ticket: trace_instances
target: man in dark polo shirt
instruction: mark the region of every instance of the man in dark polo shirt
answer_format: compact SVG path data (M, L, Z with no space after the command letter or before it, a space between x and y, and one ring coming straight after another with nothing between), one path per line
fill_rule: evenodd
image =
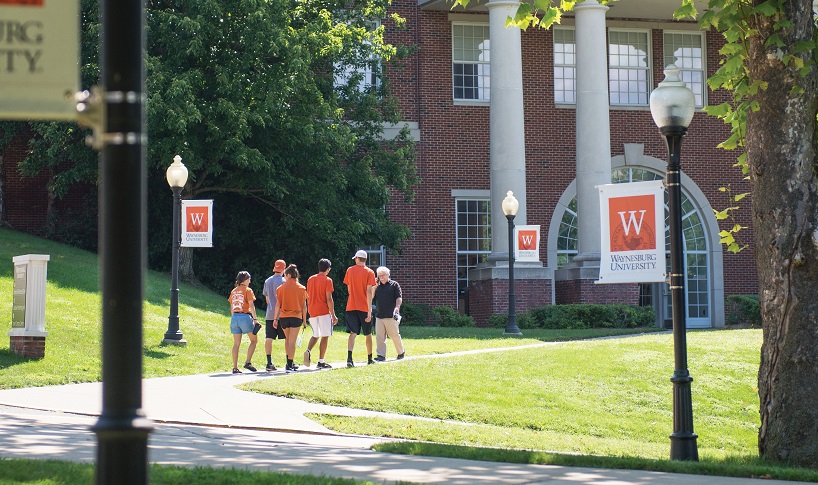
M376 311L376 350L377 356L374 360L382 362L386 360L386 336L388 335L395 345L398 360L403 359L405 354L404 348L399 331L400 309L402 302L402 292L399 284L390 278L390 271L387 267L381 266L376 271L378 281L375 289Z

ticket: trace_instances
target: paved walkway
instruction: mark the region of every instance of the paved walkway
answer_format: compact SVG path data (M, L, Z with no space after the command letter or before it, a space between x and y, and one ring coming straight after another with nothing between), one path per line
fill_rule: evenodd
M401 481L437 484L593 484L620 485L705 483L714 485L785 484L792 482L697 476L628 470L616 470L494 463L454 459L386 454L372 451L370 446L384 439L337 434L303 416L309 412L369 416L389 414L308 403L297 400L258 394L236 389L236 385L254 380L286 377L280 371L272 374L264 372L236 375L222 373L150 379L143 380L143 410L157 425L149 440L150 462L188 466L233 467L254 470L280 471L362 479L385 483ZM92 462L96 452L96 438L89 430L101 410L101 383L6 390L0 390L0 457L45 458Z

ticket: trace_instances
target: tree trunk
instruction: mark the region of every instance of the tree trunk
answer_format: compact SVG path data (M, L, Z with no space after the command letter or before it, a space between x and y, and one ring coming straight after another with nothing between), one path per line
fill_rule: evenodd
M814 404L818 391L818 245L818 182L816 178L816 72L814 67L805 77L780 60L799 42L813 39L812 0L789 0L784 2L785 16L795 24L776 33L783 39L784 47L765 47L763 42L773 34L773 20L764 17L757 26L760 34L751 39L748 64L752 79L766 81L769 87L756 95L760 110L747 116L746 149L752 184L752 208L759 282L759 297L763 322L763 339L758 384L761 424L759 432L759 451L762 457L813 467L818 463L818 407ZM800 55L809 66L811 51ZM804 90L801 94L792 92L794 85Z
M196 276L193 267L193 253L192 248L186 247L181 247L179 253L179 276L180 280L199 286L202 285Z

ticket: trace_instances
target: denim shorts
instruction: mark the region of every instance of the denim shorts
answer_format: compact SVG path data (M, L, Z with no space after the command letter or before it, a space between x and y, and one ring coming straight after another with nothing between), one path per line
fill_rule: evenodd
M243 334L252 333L254 325L252 315L245 313L233 313L231 317L230 326L231 334Z

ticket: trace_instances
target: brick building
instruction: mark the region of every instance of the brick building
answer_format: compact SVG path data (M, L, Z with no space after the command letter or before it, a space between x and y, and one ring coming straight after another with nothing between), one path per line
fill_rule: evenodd
M414 54L386 72L417 142L417 165L422 181L413 204L395 200L387 209L391 218L410 227L413 235L395 254L375 251L374 257L390 266L410 302L455 306L482 321L492 314L508 312L508 228L500 207L507 190L513 190L522 205L514 223L541 226L541 264L515 264L516 310L547 304L582 302L623 302L655 305L660 322L670 320L670 296L666 284L594 285L599 269L599 219L596 184L664 178L668 150L652 119L648 104L650 93L663 78L664 66L675 63L696 97L696 108L726 102L728 93L709 91L704 80L717 70L722 39L717 32L701 31L695 23L673 21L672 13L678 0L620 0L608 8L588 0L551 30L505 28L505 20L520 3L506 0L472 3L466 11L441 0L395 0L392 8L406 18L406 29L397 29L385 20L388 42L418 47ZM727 295L757 293L757 279L752 247L733 255L719 245L719 232L737 222L750 227L749 204L745 198L736 221L717 223L713 213L731 204L725 186L735 195L749 190L739 170L733 167L737 154L716 147L729 136L729 126L697 109L682 146L683 198L688 328L723 326ZM749 229L740 235L745 242L753 240Z

